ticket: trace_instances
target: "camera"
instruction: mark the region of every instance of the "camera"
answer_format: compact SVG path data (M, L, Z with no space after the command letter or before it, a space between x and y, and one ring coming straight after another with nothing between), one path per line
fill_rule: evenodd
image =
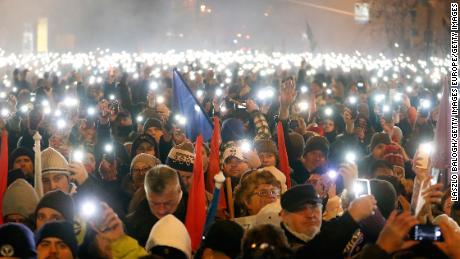
M419 224L414 226L411 230L409 234L411 240L422 241L442 241L444 240L439 226L435 225L423 224Z

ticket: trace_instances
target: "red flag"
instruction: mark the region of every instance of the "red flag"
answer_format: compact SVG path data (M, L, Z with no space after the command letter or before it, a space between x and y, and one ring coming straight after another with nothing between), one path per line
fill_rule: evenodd
M215 115L213 122L213 131L211 140L210 145L210 152L208 170L206 185L206 189L210 192L212 193L214 190L214 176L219 173L220 169L219 150L221 140L220 137L220 125L219 118Z
M6 130L5 129L2 131L1 142L0 161L2 161L0 164L0 224L3 224L3 214L2 210L3 204L3 197L5 192L7 188L8 170L8 139Z
M288 158L287 152L285 144L284 133L282 122L278 122L277 131L278 143L279 163L279 168L284 174L286 178L286 182L287 188L290 188L291 186L290 168Z
M202 159L202 152L203 138L201 134L196 138L195 153L195 157L193 171L193 180L188 199L187 208L187 212L185 224L190 236L192 244L192 248L195 252L199 246L202 239L203 230L205 225L206 217L206 204L205 187L203 170Z

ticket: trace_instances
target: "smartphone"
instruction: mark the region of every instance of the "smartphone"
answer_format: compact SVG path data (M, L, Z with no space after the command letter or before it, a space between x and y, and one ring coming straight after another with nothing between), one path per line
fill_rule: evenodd
M100 231L104 232L105 228L105 226L103 226L104 218L102 214L104 210L103 209L100 202L98 201L89 200L82 203L81 202L80 209L80 214L86 221L94 223L95 227L97 227Z
M428 169L429 158L431 154L431 144L429 143L423 143L419 145L417 153L418 161L418 167L422 169Z
M409 234L411 240L422 241L444 241L440 227L436 225L420 224L414 226L411 230Z
M370 182L368 179L360 178L358 178L354 180L352 187L353 192L356 198L368 195L371 195L371 191Z

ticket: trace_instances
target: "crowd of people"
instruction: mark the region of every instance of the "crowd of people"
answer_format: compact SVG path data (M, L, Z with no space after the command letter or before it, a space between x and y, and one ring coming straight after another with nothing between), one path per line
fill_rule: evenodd
M414 61L403 55L393 58L338 54L267 54L255 52L176 52L145 54L112 53L108 50L98 50L93 53L66 54L8 55L0 51L0 124L2 139L1 164L9 163L1 205L3 223L0 227L0 258L353 258L460 258L460 203L452 200L447 168L434 168L430 155L442 148L435 140L443 89L449 69L447 59L434 58ZM209 120L219 118L219 159L213 160L209 138L199 148L206 186L206 204L209 209L214 200L210 164L217 162L226 182L221 189L217 210L198 247L193 247L191 237L185 225L194 178L197 144L186 133L187 118L180 117L172 99L172 68L177 68ZM289 167L288 174L280 168L286 156ZM417 228L428 230L417 238ZM41 150L34 148L38 142Z

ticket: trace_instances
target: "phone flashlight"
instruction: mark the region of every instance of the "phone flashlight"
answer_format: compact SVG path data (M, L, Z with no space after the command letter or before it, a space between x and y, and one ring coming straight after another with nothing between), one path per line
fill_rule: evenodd
M338 174L335 170L330 170L327 172L327 176L332 180L335 180L337 178Z
M325 107L324 114L329 117L330 116L334 113L333 112L332 108L328 107L326 109Z
M240 145L241 150L244 152L249 152L251 149L251 143L250 145L249 141L245 140L243 140Z
M73 161L78 163L82 163L83 162L84 154L82 150L76 150L73 152L72 159Z
M355 195L355 197L360 197L371 194L370 182L368 179L358 178L359 179L355 179L352 186L352 190Z
M357 159L357 158L356 154L353 152L347 152L345 156L345 160L350 163L355 163Z

